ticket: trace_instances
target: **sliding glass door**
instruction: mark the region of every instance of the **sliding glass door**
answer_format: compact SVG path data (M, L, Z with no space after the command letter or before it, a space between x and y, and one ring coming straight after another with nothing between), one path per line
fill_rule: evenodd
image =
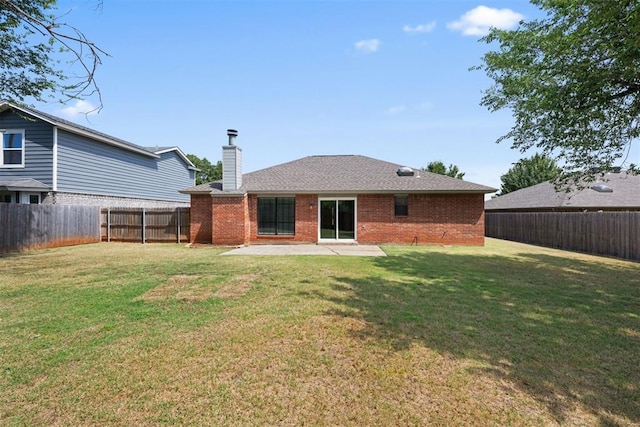
M320 199L319 226L319 235L320 241L354 241L356 238L356 200L352 198L347 199Z

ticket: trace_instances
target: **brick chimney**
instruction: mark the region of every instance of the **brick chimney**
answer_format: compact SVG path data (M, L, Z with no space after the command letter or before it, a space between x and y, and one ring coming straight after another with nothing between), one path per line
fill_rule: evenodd
M222 187L223 191L236 191L242 186L242 149L235 145L235 141L239 131L232 129L228 129L227 132L229 139L228 145L221 147L223 148L222 155L223 172Z

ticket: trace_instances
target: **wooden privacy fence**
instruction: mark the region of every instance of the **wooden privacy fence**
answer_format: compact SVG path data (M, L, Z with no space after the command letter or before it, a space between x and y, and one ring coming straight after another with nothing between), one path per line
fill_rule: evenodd
M0 203L0 253L12 252L25 250L65 246L77 244L100 242L100 211L98 207L85 206L47 205Z
M103 241L115 241L138 242L144 243L149 242L189 242L190 236L190 208L151 208L147 209L119 208L103 209L101 213L101 235Z
M606 212L542 212L532 213L498 212L485 212L485 233L487 237L492 237L554 248L640 261L640 211L610 211Z

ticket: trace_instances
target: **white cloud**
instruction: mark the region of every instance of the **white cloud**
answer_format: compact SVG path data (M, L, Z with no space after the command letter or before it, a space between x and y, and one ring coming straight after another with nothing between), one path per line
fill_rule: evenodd
M420 33L428 33L434 30L436 26L436 21L432 21L426 24L420 24L413 27L409 25L405 25L403 28L403 32L411 34Z
M426 101L416 105L407 105L403 104L389 107L384 113L387 115L397 115L408 112L422 112L432 110L434 106L431 102Z
M394 115L402 113L406 111L407 109L408 108L404 105L399 105L397 106L393 106L389 108L385 111L385 114L390 115Z
M448 23L447 28L458 31L461 31L463 35L470 36L482 36L486 35L491 27L495 27L501 29L510 29L516 26L520 21L524 19L524 15L520 14L509 9L496 9L483 6L479 6L463 14L459 20Z
M97 113L97 108L90 103L84 100L76 100L75 104L64 108L60 111L62 116L68 119L74 119L81 115L93 114Z
M357 49L364 52L369 53L377 52L381 44L380 40L376 39L369 39L367 40L363 40L359 41L354 44L356 48Z

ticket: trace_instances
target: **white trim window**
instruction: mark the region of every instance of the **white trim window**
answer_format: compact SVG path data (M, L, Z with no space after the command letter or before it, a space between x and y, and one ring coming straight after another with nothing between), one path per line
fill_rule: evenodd
M357 238L357 197L319 197L318 222L318 240L321 242L355 242Z
M33 193L21 192L20 195L20 203L25 204L40 204L41 202L41 197L40 193Z
M23 168L25 165L25 130L13 130L9 129L9 130L0 131L0 134L2 138L2 144L0 148L0 168Z

